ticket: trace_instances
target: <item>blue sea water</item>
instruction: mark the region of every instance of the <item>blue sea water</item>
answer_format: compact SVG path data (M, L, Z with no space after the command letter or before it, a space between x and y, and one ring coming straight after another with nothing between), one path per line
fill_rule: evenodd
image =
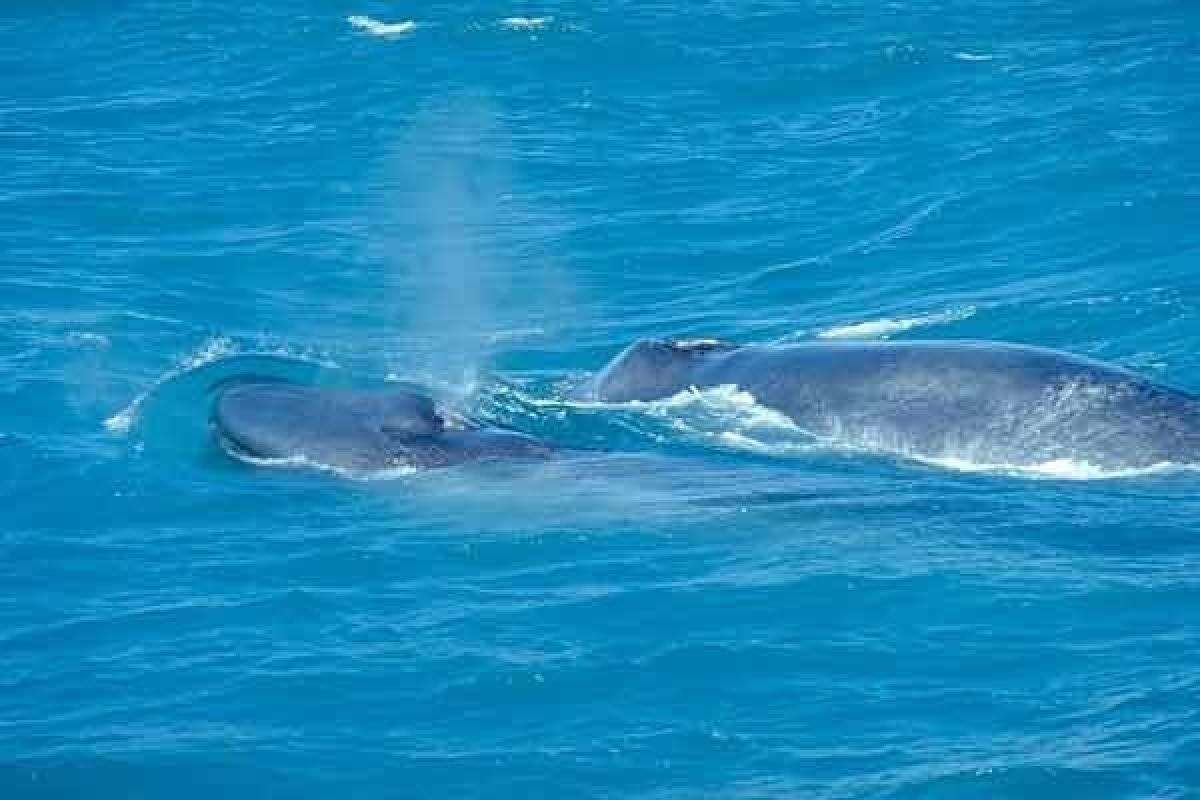
M0 12L0 798L577 797L1200 798L1200 474L1176 467L1117 475L1071 459L1024 471L963 456L936 463L807 442L742 396L716 391L637 409L568 404L563 392L638 336L689 335L758 342L861 338L982 338L1051 346L1114 362L1166 383L1200 390L1200 6L1186 2L821 2L393 3L374 0L272 2L9 2ZM209 386L243 371L364 388L416 380L482 418L593 450L582 459L367 476L251 467L228 458L208 436Z

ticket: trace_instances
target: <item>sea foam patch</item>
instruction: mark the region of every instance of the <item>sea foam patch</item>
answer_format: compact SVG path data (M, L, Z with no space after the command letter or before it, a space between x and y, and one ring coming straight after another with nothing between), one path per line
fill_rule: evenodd
M939 312L899 318L884 318L830 327L817 333L817 339L875 339L884 338L916 328L934 326L964 320L974 315L977 310L972 305L966 307Z
M1059 458L1028 465L979 462L954 456L934 457L924 457L902 454L918 462L954 471L974 473L987 473L1034 479L1075 481L1106 480L1141 477L1174 473L1197 471L1195 466L1170 462L1162 462L1142 467L1111 468L1093 464L1087 461L1068 458Z
M413 20L408 20L393 22L386 22L363 15L348 16L346 20L352 27L370 35L381 37L393 37L407 34L415 30L418 24Z
M990 54L978 53L974 53L963 51L953 53L956 60L972 62L984 62L993 60L995 56Z
M527 31L544 29L554 18L550 16L529 17L515 16L511 16L500 20L498 24L502 28L515 31Z

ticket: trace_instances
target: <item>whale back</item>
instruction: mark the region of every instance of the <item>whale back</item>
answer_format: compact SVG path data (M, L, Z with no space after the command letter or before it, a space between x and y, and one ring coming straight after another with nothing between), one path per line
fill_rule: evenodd
M1044 464L1066 459L1106 468L1140 467L1160 463L1195 463L1200 461L1200 401L1192 394L1154 383L1117 366L1053 350L1022 345L971 341L829 342L735 347L718 343L696 347L668 341L641 340L625 350L576 393L582 399L616 402L661 400L690 387L701 389L730 385L749 393L761 405L787 415L803 432L848 446L918 457L1013 465Z
M554 448L534 438L516 432L482 429L458 420L449 427L433 400L422 392L396 388L383 392L367 392L275 382L233 382L218 390L211 417L218 439L232 455L245 459L299 463L357 471L397 467L436 467L497 458L541 459L553 455Z
M966 341L913 341L905 342L819 343L744 348L695 372L695 386L736 385L753 395L760 404L786 414L805 431L852 446L928 458L958 459L981 463L1025 465L1069 459L1107 468L1139 467L1163 462L1192 463L1200 457L1200 400L1187 392L1156 384L1117 366L1053 350L1022 345Z
M736 349L736 345L714 339L643 339L631 344L590 380L574 393L576 399L606 402L648 401L670 396L689 387L697 367L712 356Z
M336 466L365 467L389 463L398 441L437 436L446 426L430 397L408 390L395 390L384 393L372 393L272 382L236 384L220 391L214 404L213 421L222 438L245 454L260 458L277 459L299 458Z

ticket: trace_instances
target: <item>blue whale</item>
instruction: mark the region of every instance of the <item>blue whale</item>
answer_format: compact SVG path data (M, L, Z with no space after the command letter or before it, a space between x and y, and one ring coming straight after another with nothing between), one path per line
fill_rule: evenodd
M929 459L956 458L984 464L1034 466L1063 458L1107 469L1141 468L1163 463L1200 463L1200 398L1185 391L1157 384L1123 368L1049 349L1020 345L974 341L820 342L786 345L740 346L716 340L647 340L637 341L573 393L574 399L607 402L650 401L669 397L682 391L731 385L751 394L759 404L787 415L796 426L816 436L847 445Z
M479 426L440 413L431 397L410 389L370 392L273 382L242 381L218 389L213 403L212 423L216 437L232 454L257 460L286 461L354 471L366 471L400 467L430 468L501 458L544 459L556 451L546 443L524 434Z

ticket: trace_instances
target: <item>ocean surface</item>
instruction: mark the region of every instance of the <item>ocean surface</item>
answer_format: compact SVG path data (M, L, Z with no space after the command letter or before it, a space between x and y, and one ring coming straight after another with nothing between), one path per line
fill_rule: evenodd
M866 339L995 339L1053 347L1115 363L1172 386L1200 390L1200 5L1188 2L754 2L456 3L17 0L0 8L0 798L1200 798L1200 472L1181 464L1116 473L1070 457L1025 469L953 452L934 462L808 438L740 392L716 390L630 408L572 404L565 393L639 336L713 336L749 343ZM369 389L416 381L470 415L589 451L578 459L366 474L246 465L219 449L208 431L212 385L242 373Z

